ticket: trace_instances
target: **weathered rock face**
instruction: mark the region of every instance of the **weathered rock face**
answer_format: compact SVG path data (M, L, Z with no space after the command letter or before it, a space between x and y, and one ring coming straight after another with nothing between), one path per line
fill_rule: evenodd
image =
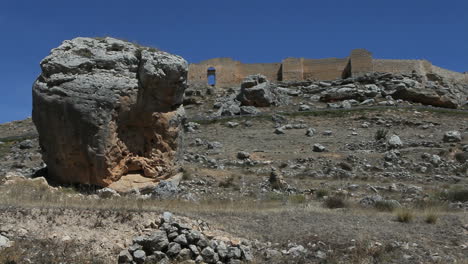
M38 131L44 160L47 164L49 176L53 179L65 183L82 183L106 186L129 174L137 174L147 178L157 179L164 178L172 173L174 156L177 147L179 124L185 114L181 105L186 86L187 62L181 57L112 38L97 39L91 38L77 38L64 42L41 62L42 73L33 85L33 119Z

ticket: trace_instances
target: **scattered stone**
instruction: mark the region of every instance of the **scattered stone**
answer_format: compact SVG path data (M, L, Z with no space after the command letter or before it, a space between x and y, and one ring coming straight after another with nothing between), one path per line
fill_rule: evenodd
M233 128L238 126L240 124L236 122L227 122L228 127Z
M283 127L278 127L280 128L276 128L274 132L274 133L278 135L285 134L284 129Z
M313 128L308 128L306 132L306 136L311 137L316 133L316 130Z
M13 242L12 242L6 237L0 234L0 249L2 249L7 248L12 246Z
M392 135L388 140L387 143L390 149L391 148L401 148L403 145L403 143L400 138L396 135Z
M243 159L247 159L250 158L250 153L243 151L241 151L237 153L237 158L243 160Z
M458 131L449 131L444 134L443 139L444 142L460 142L462 140L462 136L460 132Z
M310 106L306 105L300 105L298 110L301 111L310 111L311 107L310 109Z
M163 199L174 198L179 193L179 189L177 183L173 181L171 181L161 180L158 185L152 190L151 195L156 198Z
M108 198L119 197L120 195L114 190L110 188L106 187L97 191L98 196L101 198L107 199Z
M326 150L326 148L322 145L317 143L313 145L313 151L316 152L325 152Z
M141 250L138 250L133 253L133 259L135 262L141 264L139 263L144 263L146 259L146 255L145 251Z
M240 114L243 115L257 115L261 113L262 112L255 107L253 106L241 106L240 109Z
M118 263L121 264L125 264L132 263L133 259L132 255L130 253L127 249L120 251L118 258Z

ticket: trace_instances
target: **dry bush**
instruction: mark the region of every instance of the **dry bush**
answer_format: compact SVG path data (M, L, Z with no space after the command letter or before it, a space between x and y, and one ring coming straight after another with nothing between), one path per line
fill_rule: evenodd
M433 210L428 210L430 211L426 211L424 217L424 221L429 224L435 224L437 221L439 217L439 213L437 211Z
M396 219L398 222L407 223L411 222L413 220L414 216L413 212L409 209L405 208L401 208L396 211Z
M324 202L324 206L331 209L342 208L348 207L348 204L345 197L341 195L335 195L337 196L328 197Z

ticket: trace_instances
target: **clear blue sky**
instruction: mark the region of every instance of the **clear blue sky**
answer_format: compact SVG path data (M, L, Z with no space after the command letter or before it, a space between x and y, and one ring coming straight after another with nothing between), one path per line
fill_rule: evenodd
M245 62L278 62L287 57L323 58L328 57L346 57L352 48L367 48L378 58L426 59L439 66L460 72L468 71L468 0L403 0L383 1L377 0L275 1L237 0L233 1L217 0L166 0L162 1L114 0L73 1L63 0L0 0L0 7L0 114L0 123L25 118L31 114L31 86L40 71L39 61L64 40L80 36L113 36L153 46L182 56L190 62L196 62L214 57L230 57Z

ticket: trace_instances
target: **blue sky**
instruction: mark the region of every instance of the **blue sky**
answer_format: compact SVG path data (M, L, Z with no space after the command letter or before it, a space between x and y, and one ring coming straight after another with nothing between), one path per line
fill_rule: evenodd
M192 0L164 1L113 0L73 1L59 0L1 0L0 5L0 31L2 37L0 41L0 123L26 118L31 112L31 86L40 71L39 61L64 40L80 36L113 36L156 47L182 56L191 63L215 57L230 57L243 62L278 62L287 57L323 58L330 57L346 57L352 48L367 48L378 58L426 59L439 66L460 72L468 71L468 0L406 0L380 1L376 0L276 1L237 0L233 1Z

